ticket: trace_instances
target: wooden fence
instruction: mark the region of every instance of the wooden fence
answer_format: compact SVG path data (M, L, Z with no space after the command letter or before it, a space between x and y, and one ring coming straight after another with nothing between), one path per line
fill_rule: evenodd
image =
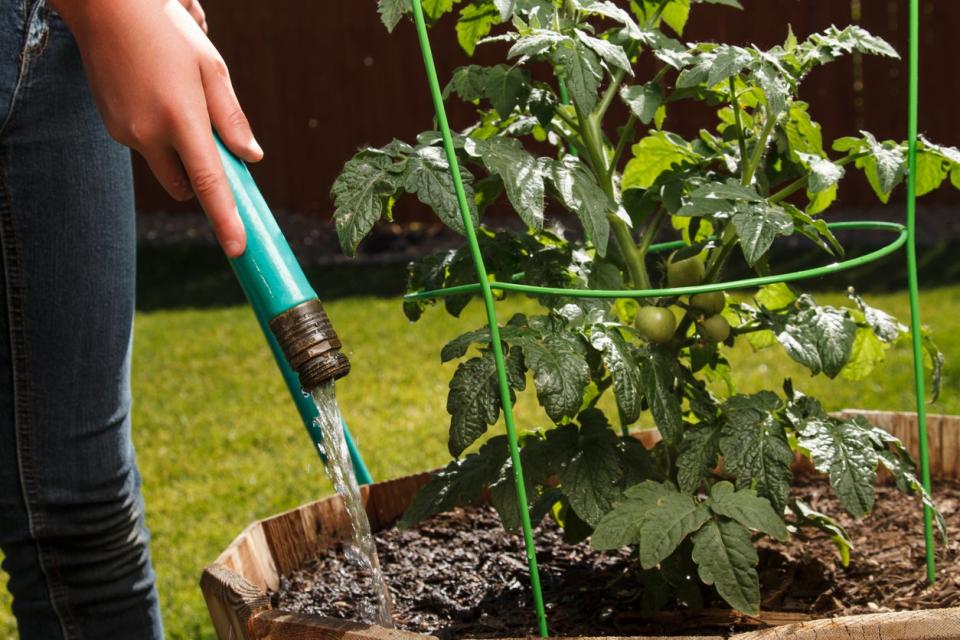
M329 217L329 186L346 159L362 144L382 144L394 137L409 139L431 126L432 112L413 28L406 22L390 37L380 23L372 0L204 0L213 39L231 68L237 91L266 153L266 159L253 173L274 209ZM710 39L769 47L784 40L788 21L799 37L835 24L841 27L857 19L863 27L888 39L905 56L907 45L907 0L743 0L746 12L706 4L695 8L685 39ZM802 89L802 97L812 103L815 116L823 123L826 136L848 135L865 128L883 137L903 139L906 119L906 63L899 61L847 57L812 74ZM960 3L955 0L922 0L922 28L923 36L921 129L933 139L955 145L960 142L957 108L960 92L954 43L960 24ZM197 204L175 205L149 175L143 163L137 161L138 203L141 212L195 210ZM441 79L468 60L456 43L448 15L447 23L432 34ZM859 175L841 193L841 204L854 207L876 204ZM668 120L669 129L684 131L701 125L681 113ZM490 47L477 49L480 63L496 63L500 52ZM454 107L453 122L467 123L469 110ZM954 193L944 192L933 196L941 203L959 202ZM401 220L419 215L401 206L398 210Z

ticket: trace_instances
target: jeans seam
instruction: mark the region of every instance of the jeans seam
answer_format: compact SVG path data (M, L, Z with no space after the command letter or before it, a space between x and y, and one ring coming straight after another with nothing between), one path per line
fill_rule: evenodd
M55 556L41 538L46 528L42 512L35 508L39 501L32 447L32 415L30 404L32 390L27 370L23 291L23 283L19 255L19 247L13 222L12 202L6 184L6 175L0 162L0 252L3 262L9 331L7 337L11 355L14 408L14 430L19 478L30 534L36 546L39 567L45 579L52 609L59 623L64 640L79 637L70 614L66 589L56 565Z
M48 35L47 27L43 24L46 19L46 11L45 0L37 0L31 4L31 0L23 0L22 7L24 14L24 40L19 59L20 63L17 76L7 109L7 115L0 124L0 136L14 116L19 100L21 92L26 80L31 60L40 55L46 46ZM40 38L39 42L33 43L31 39L35 22L39 22Z

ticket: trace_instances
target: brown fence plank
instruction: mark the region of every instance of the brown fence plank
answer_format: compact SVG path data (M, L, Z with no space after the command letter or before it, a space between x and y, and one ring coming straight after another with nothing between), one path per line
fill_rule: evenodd
M409 140L419 131L430 128L433 114L414 32L406 21L390 36L379 22L374 0L286 0L280 3L257 0L205 0L211 38L227 61L241 101L266 152L265 160L252 170L273 208L328 217L331 210L327 192L343 163L360 144L384 144L395 136ZM864 127L882 138L903 138L906 124L906 62L870 57L848 56L812 72L800 90L829 138L853 134ZM746 12L706 5L696 6L683 40L708 39L768 47L783 42L788 22L800 38L833 24L846 25L853 20L850 1L826 0L743 0ZM960 18L960 3L955 0L928 0L922 3L923 69L921 80L921 130L935 140L955 145L960 136L960 121L949 107L960 93L960 74L953 73L953 43ZM901 53L907 52L906 3L901 0L861 0L861 25L890 40ZM453 69L470 61L457 44L450 15L431 34L441 80L446 81ZM174 204L139 160L136 167L139 211L197 210L196 203ZM859 174L843 183L840 206L876 206L876 200ZM702 122L681 108L670 112L669 129L695 133ZM414 203L401 201L397 208L399 219L433 219ZM489 44L478 48L478 64L501 62L503 49ZM472 109L451 102L453 124L463 126ZM945 191L931 196L949 204L957 200Z

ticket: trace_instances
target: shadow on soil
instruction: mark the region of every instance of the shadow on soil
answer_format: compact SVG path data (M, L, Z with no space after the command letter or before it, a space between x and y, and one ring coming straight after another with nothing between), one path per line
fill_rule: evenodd
M245 298L227 262L218 247L195 245L140 246L138 258L137 308L146 311L163 309L223 307L244 304ZM406 263L402 261L386 262L359 261L305 267L306 273L321 299L330 300L354 296L395 297L403 294L406 280ZM810 290L835 290L853 286L864 293L906 289L906 270L904 253L899 251L881 260L857 269L805 282L804 288ZM960 260L955 259L960 251L960 241L950 240L920 250L920 280L923 287L960 283ZM781 273L826 264L825 256L806 249L781 247L771 261ZM727 273L728 280L745 277L748 273L742 265L732 264ZM848 245L848 256L856 256L875 249L875 245ZM651 264L652 273L657 273L658 267Z

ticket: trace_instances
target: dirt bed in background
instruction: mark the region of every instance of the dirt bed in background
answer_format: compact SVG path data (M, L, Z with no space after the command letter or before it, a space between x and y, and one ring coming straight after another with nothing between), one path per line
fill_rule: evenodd
M878 488L877 505L871 517L858 522L846 515L824 481L816 480L795 488L795 494L819 511L835 516L847 529L855 545L849 566L844 569L830 540L819 533L804 541L795 535L787 545L761 543L759 566L764 612L796 612L797 618L960 606L960 543L954 539L960 530L960 484L942 482L933 495L945 515L952 538L948 547L938 549L938 582L926 585L922 520L919 502L886 486ZM395 618L400 629L449 637L506 637L536 634L521 536L505 534L493 509L481 506L437 516L411 531L386 530L377 535L377 545L394 601ZM566 544L558 527L548 519L536 531L541 577L552 635L667 635L694 631L723 633L762 626L764 616L758 621L722 612L665 612L648 619L638 615L643 590L627 549L602 555L585 544ZM360 618L360 602L367 597L370 580L345 560L339 547L308 564L304 570L282 578L279 592L272 594L275 608L352 619Z

